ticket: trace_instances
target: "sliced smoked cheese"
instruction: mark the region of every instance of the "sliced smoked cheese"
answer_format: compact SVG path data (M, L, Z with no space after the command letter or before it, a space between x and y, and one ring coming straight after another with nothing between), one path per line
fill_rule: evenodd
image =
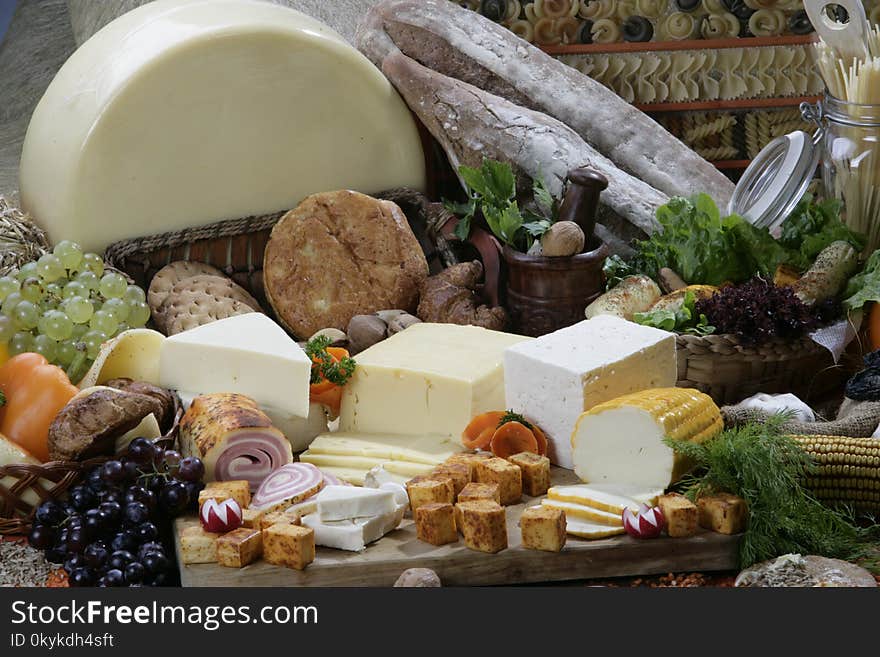
M622 526L622 519L620 514L611 513L588 506L546 498L541 501L542 506L557 509L563 511L567 517L585 520L594 523L615 527Z
M586 485L572 485L568 486L551 487L547 493L549 500L572 503L589 507L619 516L626 508L638 508L638 504L633 499L592 489Z
M566 520L566 532L571 535L586 539L600 539L622 534L625 532L623 526L615 527L569 517L567 515Z
M273 426L267 415L261 411L253 400L241 394L226 393L197 396L182 418L179 426L181 450L185 455L197 456L203 461L205 468L205 481L247 480L253 490L257 489L270 473L291 462L292 458L290 444L281 432ZM316 478L319 483L323 481L315 467Z
M371 193L395 187L425 187L424 157L416 125L392 86L368 60L320 22L281 5L248 0L159 0L135 9L104 27L74 52L55 77L31 117L21 156L20 185L22 205L49 233L51 240L73 239L88 250L100 251L114 241L228 219L287 210L312 193L345 188Z
M723 428L723 422L718 408L709 396L696 390L683 388L660 388L629 394L598 405L580 416L571 437L572 455L575 473L586 483L604 483L627 484L649 488L664 488L679 479L691 465L664 443L664 437L680 441L702 442L716 436Z

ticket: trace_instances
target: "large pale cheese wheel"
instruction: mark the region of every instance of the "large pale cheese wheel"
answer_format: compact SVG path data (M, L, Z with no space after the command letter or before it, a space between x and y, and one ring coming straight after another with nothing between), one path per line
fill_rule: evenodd
M404 103L378 69L321 22L286 7L252 0L159 0L129 12L103 28L77 50L62 67L34 111L23 146L20 176L21 202L55 241L72 238L88 250L101 250L114 241L233 218L290 209L311 193L347 188L370 193L397 186L424 187L424 156L417 129Z

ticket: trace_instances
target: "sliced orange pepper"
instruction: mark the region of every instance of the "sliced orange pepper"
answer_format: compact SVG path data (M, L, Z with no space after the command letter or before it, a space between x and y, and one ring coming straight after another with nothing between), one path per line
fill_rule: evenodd
M42 461L49 460L48 439L49 428L59 412L79 390L71 382L63 369L50 364L42 355L35 353L22 353L8 360L0 369L0 391L5 397L5 403L0 409L0 433L19 445Z
M319 382L310 385L310 402L322 404L328 407L332 417L338 416L341 404L342 387L322 378ZM349 352L346 349L337 347L327 347L326 351L330 356L334 362L338 363L344 358L349 356ZM313 358L313 362L318 363L319 361Z

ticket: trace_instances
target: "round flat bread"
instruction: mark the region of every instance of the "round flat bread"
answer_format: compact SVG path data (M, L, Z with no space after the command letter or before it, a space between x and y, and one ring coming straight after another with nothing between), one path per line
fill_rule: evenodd
M353 316L390 308L415 312L420 284L428 275L428 266L424 254L401 209L394 203L380 200L352 191L337 191L312 195L283 217L273 229L265 251L263 277L265 293L281 323L297 337L305 339L322 329L330 327L344 330Z
M207 264L198 262L176 261L165 266L156 273L150 283L147 295L147 300L152 312L155 314L166 300L172 289L179 281L199 275L210 275L224 277L223 273L217 268Z
M161 324L167 335L172 335L219 319L261 310L259 304L246 290L229 279L224 277L208 275L198 275L180 281L175 285L155 315L157 323Z

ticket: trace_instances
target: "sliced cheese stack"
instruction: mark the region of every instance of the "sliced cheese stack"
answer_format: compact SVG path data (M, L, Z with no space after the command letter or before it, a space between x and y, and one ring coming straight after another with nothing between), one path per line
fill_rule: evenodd
M300 461L318 466L322 471L330 473L349 483L364 485L368 472L379 466L390 476L390 480L401 484L416 475L425 474L454 454L463 450L462 446L455 440L445 436L423 435L373 435L339 432L319 435L311 444L308 450L300 455Z
M653 505L663 490L642 490L634 487L618 486L602 486L573 485L549 488L547 499L542 500L542 506L563 510L566 516L566 532L582 538L593 539L603 538L624 533L621 515L626 508L636 508L640 505L636 498Z
M276 3L244 0L163 0L145 4L108 24L74 52L54 78L33 113L22 150L20 178L21 202L54 241L72 239L88 251L101 252L110 242L224 220L287 210L315 191L350 189L372 194L392 187L424 187L424 156L416 126L406 106L380 71L331 29L314 19Z
M633 393L599 405L580 416L571 437L572 455L576 474L587 483L627 484L647 488L664 488L673 483L689 468L689 463L663 442L665 437L681 441L702 442L716 436L723 428L723 422L718 408L709 396L695 390L680 388L664 388Z
M603 315L508 348L504 356L504 380L507 408L513 408L540 426L548 438L548 455L553 463L569 469L573 468L570 439L576 421L581 414L599 404L625 394L650 388L674 386L677 378L675 338L671 333L633 323L616 317Z
M368 489L345 486L326 486L316 497L317 511L302 517L302 524L314 530L316 545L337 549L360 552L364 550L368 544L377 540L397 527L404 515L406 504L398 502L396 491L391 488Z

